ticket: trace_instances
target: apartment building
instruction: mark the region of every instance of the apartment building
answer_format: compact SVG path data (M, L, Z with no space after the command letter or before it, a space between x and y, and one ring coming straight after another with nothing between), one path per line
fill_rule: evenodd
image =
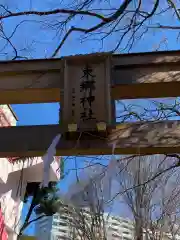
M69 222L71 221L71 217L69 216L65 213L61 214L55 214L54 216L41 218L36 224L36 235L38 240L68 240L73 239L73 233L76 237L76 239L78 239L77 235L78 235L75 229L71 228ZM108 240L132 240L133 238L134 227L133 226L133 222L127 219L121 218L116 216L112 216L108 217L108 215L104 213L104 218L107 237ZM88 215L87 212L86 210L86 214Z
M123 218L115 216L106 217L105 215L106 220L107 238L109 240L132 240L134 236L134 226L133 221L132 221L128 219Z
M73 219L66 212L59 214L55 214L54 216L50 217L45 217L39 220L36 224L36 234L37 240L79 240L81 239L78 233L77 234L77 229L73 229L70 225L70 221ZM134 238L134 223L130 219L124 218L117 216L109 216L106 212L103 216L105 223L105 229L107 240L133 240ZM163 237L160 239L166 240L180 240L180 236L179 235L173 236L169 233L168 233L163 232ZM85 211L84 213L88 220L88 211ZM149 239L152 239L153 235L149 232ZM148 240L147 239L147 235L144 234L144 239ZM102 239L104 240L104 238L97 237L98 240ZM156 236L158 236L158 232L157 231ZM160 238L153 238L155 239L159 239Z
M36 234L37 240L68 240L70 235L70 229L68 223L65 219L65 216L61 216L58 214L53 215L55 216L44 217L37 221L36 226Z

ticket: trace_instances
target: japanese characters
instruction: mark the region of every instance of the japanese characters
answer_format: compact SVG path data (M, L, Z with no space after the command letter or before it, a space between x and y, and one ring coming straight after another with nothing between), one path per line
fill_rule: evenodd
M82 97L80 99L80 103L83 109L83 111L79 114L81 114L80 118L84 121L95 119L94 113L92 109L92 105L95 100L95 95L94 97L93 93L95 89L95 77L96 77L93 72L93 69L88 65L87 64L83 70L83 74L81 78L80 87L80 92L82 93Z

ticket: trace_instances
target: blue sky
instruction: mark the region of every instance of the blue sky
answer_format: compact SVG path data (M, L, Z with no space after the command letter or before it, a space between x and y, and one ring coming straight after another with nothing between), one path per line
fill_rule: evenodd
M14 45L17 46L20 54L25 55L31 58L35 58L50 57L57 44L62 40L62 36L49 26L38 23L37 20L46 20L46 17L39 18L30 16L26 18L27 21L22 23L12 39ZM59 53L59 56L91 52L96 51L109 51L114 47L120 37L119 33L110 35L103 43L103 44L99 41L97 36L88 41L81 42L79 39L79 35L74 33L68 40ZM151 51L157 47L161 41L166 43L161 44L161 50L170 50L179 48L179 43L177 40L177 32L173 31L157 30L151 30L139 41L137 42L133 48L133 52ZM20 0L0 0L10 6L10 10L19 11L27 9L38 10L44 10L56 8L60 6L63 7L68 7L72 0L61 1L61 6L58 0L47 0L42 2L33 0L24 0L23 2ZM168 14L164 14L155 18L150 22L153 24L160 22L165 25L178 24L177 20ZM88 17L83 19L77 18L66 27L69 28L76 25L86 27L91 26L98 21ZM10 35L17 24L24 20L24 17L8 19L4 22L4 26L8 35ZM100 8L98 7L106 8L110 6L106 5L108 1L96 1L94 8ZM119 6L119 0L111 0L111 6L115 7ZM8 48L9 59L12 53L12 48ZM51 16L51 22L58 18ZM1 39L0 46L4 43ZM3 54L0 58L6 58ZM148 8L150 3L144 7ZM123 44L127 41L127 37ZM30 19L34 21L29 22Z
M15 45L16 45L21 49L21 53L27 55L31 58L41 58L50 56L59 41L59 36L56 36L54 31L49 29L40 29L38 24L34 22L29 23L27 22L21 25L20 32L17 32L13 40ZM56 124L58 121L59 104L28 104L24 105L14 105L12 106L18 117L18 125L28 125L51 124ZM60 52L58 56L81 54L97 51L110 51L119 37L117 34L109 37L108 41L105 41L103 47L100 42L95 40L87 41L82 43L76 38L78 37L75 33L66 43ZM176 38L176 34L171 31L157 31L157 30L150 33L147 33L145 37L134 46L133 51L136 52L151 51L156 48L159 43L164 39L166 44L162 44L160 50L170 50L179 49L179 43ZM36 10L50 9L58 7L59 2L58 0L40 1L30 0L32 1L22 1L20 0L12 1L8 1L13 10L17 10L18 7L21 10L29 8ZM13 19L7 21L6 26L7 32L10 34L14 26L24 18L20 18L17 20ZM170 16L162 16L162 24L169 24L173 21ZM65 190L67 187L67 182L63 181L60 186ZM73 161L69 160L66 166L67 169L74 164ZM115 0L111 2L113 6L117 6L119 4L119 0ZM26 232L32 235L34 226L33 226ZM92 24L89 19L86 19L87 26ZM29 47L29 51L22 49L28 45ZM68 177L68 182L72 181L72 176ZM79 165L83 160L82 158L77 161ZM78 18L74 24L79 22ZM9 50L10 54L12 51L10 48ZM33 20L37 20L34 16ZM70 0L65 3L68 4ZM27 207L23 210L26 211ZM7 1L3 0L7 3Z

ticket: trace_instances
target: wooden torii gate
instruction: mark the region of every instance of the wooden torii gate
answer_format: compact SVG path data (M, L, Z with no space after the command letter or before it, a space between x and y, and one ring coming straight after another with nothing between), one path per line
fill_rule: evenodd
M116 142L116 154L134 154L138 153L143 154L168 153L180 153L180 123L177 121L149 122L126 124L122 124L116 127L115 124L114 101L120 99L178 97L180 93L180 51L170 51L168 52L161 52L130 54L112 55L105 53L72 56L59 59L47 59L16 61L8 61L0 62L0 104L19 104L30 103L59 102L61 106L60 119L60 123L56 125L36 126L21 126L0 128L0 157L21 156L42 156L56 134L62 133L63 137L57 147L57 155L91 155L110 154L112 150L112 142Z

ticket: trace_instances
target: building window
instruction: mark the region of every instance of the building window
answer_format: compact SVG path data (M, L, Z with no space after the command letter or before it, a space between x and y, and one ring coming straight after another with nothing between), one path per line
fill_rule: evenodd
M112 237L116 238L121 239L121 238L122 237L117 234L113 233L112 236Z
M127 220L123 220L124 223L128 223L129 225L129 221Z
M67 223L65 222L59 222L59 225L63 226L67 226Z
M68 220L69 217L65 216L61 216L60 219L64 220Z
M54 222L53 225L55 226L59 226L59 222Z
M66 236L58 236L57 235L56 240L70 240L70 238Z
M115 228L112 227L114 226L110 226L109 229L111 231L117 231L117 229Z
M123 228L129 229L129 226L125 225L122 225L122 229Z
M112 223L113 226L119 226L121 224L117 223Z

